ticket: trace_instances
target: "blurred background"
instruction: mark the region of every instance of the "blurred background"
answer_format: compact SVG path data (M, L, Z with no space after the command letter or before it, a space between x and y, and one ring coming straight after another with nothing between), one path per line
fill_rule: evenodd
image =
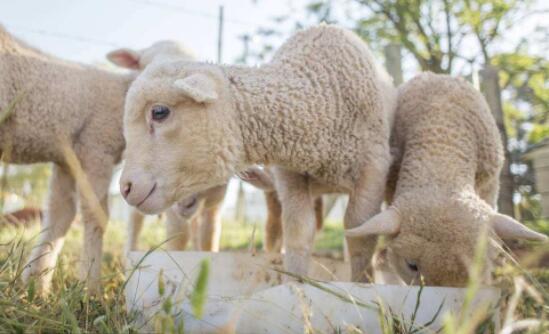
M273 51L296 30L322 22L334 23L352 29L365 39L399 84L421 71L443 72L467 78L483 91L498 122L507 148L508 163L502 176L500 210L524 221L532 221L549 215L549 45L549 2L542 0L342 0L322 1L300 0L290 1L242 0L220 1L213 0L191 1L161 0L49 0L0 1L0 22L12 33L36 47L64 59L118 69L106 62L105 53L120 47L143 48L158 40L171 39L180 41L204 61L256 65L269 60ZM41 207L47 190L48 165L2 167L0 171L7 190L2 196L1 210L8 212L26 207ZM241 222L262 222L266 216L261 192L234 179L230 185L223 216ZM128 209L119 195L116 175L113 180L111 207L112 220L126 221ZM345 199L330 198L328 204L331 219L340 220Z

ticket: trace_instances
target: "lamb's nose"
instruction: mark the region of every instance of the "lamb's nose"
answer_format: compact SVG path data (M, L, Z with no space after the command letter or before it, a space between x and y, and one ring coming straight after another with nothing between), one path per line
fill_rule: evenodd
M132 187L132 183L129 181L128 181L121 184L121 193L126 200L131 191Z

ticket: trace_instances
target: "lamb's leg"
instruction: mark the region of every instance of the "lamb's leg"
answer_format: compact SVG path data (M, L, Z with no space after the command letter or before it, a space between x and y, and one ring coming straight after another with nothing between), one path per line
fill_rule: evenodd
M49 289L53 272L57 259L59 253L63 245L65 236L76 214L75 188L75 184L73 179L69 172L54 164L50 181L50 188L47 203L47 210L44 217L38 243L32 250L29 260L22 273L22 278L26 283L33 276L37 276L37 286L40 291L47 292ZM39 275L44 272L44 275Z
M201 221L201 216L198 211L192 218L190 223L191 229L191 235L193 247L193 250L198 251L202 250L201 249L200 227ZM199 208L200 211L203 208Z
M378 159L367 164L359 180L356 185L354 192L350 194L349 201L344 220L345 229L349 229L358 226L379 212L383 201L385 185L388 169L388 160ZM377 240L376 236L371 237L351 238L347 238L347 242L351 264L351 273L352 281L361 282L369 281L371 269L371 261L375 248Z
M220 245L220 240L222 227L220 214L221 204L221 203L212 207L202 209L201 216L200 232L201 250L203 251L218 252Z
M96 157L85 157L82 161L82 167L91 186L91 189L85 188L79 190L80 207L84 229L84 248L81 267L81 279L87 279L88 290L90 294L95 294L100 292L101 284L101 264L103 244L103 237L108 221L108 191L112 173L113 164L107 162L103 155L100 160ZM89 201L87 200L95 195L95 200ZM97 161L101 160L102 165L97 165Z
M191 231L189 218L180 216L176 211L176 208L172 207L166 211L166 225L167 237L171 239L167 241L166 245L169 250L184 250L186 247L190 237Z
M126 245L126 254L130 251L137 250L138 248L139 235L140 235L143 225L144 219L144 215L137 210L132 208L130 214L130 218L128 222L128 239Z
M316 223L314 207L309 185L308 178L302 175L276 167L276 187L282 207L283 237L283 241L285 250L284 264L286 269L290 272L301 275L307 275L309 260L312 251L316 229Z
M321 195L317 197L316 197L314 201L314 205L316 221L316 227L317 231L318 231L322 230L324 219L324 210L323 199Z
M267 252L280 253L282 246L282 211L281 204L278 198L278 194L274 191L265 191L264 193L267 209L267 220L265 226L265 241L264 245Z

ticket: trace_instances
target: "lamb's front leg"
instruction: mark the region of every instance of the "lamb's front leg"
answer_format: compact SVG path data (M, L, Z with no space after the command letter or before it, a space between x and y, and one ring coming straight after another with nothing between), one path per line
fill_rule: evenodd
M306 275L308 271L309 260L313 247L314 239L316 228L316 221L313 200L310 191L308 178L300 174L288 171L281 168L275 168L276 180L276 186L282 207L283 237L283 242L285 251L284 264L287 271L301 275Z
M355 187L355 190L350 194L348 207L347 207L344 219L345 229L350 229L360 225L367 220L379 212L383 201L389 164L389 159L382 159L383 156L379 155L379 159L372 161L366 165ZM366 237L355 237L346 239L350 256L351 266L351 275L352 281L359 282L366 282L371 280L372 266L371 262L377 242L377 236L370 236Z
M96 294L100 292L101 284L101 264L103 245L103 237L108 221L108 190L112 175L113 163L105 162L106 158L103 155L102 160L93 159L93 157L85 157L82 161L82 167L86 175L89 187L88 188L82 179L80 184L79 191L80 207L84 229L84 250L82 255L81 274L81 279L87 280L88 290L90 294ZM102 161L102 165L97 166L97 161Z
M28 282L31 277L36 276L38 290L45 293L49 290L54 268L60 251L63 245L65 236L76 214L75 185L73 178L68 171L54 164L50 184L50 188L47 203L47 207L40 234L38 243L32 250L31 254L22 274L23 281Z

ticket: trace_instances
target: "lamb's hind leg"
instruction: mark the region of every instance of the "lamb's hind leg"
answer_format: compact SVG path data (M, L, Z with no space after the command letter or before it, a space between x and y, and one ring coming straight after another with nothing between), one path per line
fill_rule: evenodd
M83 179L79 191L80 206L84 229L84 250L82 255L81 274L81 279L86 279L89 293L94 294L100 292L101 282L101 264L103 245L103 237L108 221L108 191L114 163L109 161L105 156L97 157L91 156L87 156L82 159L82 167L87 177L87 182ZM89 189L84 182L88 183L92 186ZM97 165L97 161L101 161L101 165Z
M265 191L264 193L267 209L267 220L265 226L265 238L264 246L266 252L279 253L281 252L282 244L282 224L281 217L282 213L281 204L279 200L278 195L276 191Z
M65 236L76 214L75 188L75 184L73 179L69 172L54 164L50 184L50 188L47 203L47 210L44 217L38 243L33 249L28 262L23 271L22 278L26 283L31 277L36 276L38 289L43 292L48 291L51 283L52 274L60 251L63 245Z
M356 185L354 191L350 194L349 203L345 215L344 221L345 229L349 229L358 226L376 214L379 213L384 196L385 183L387 178L389 159L383 159L381 155L378 160L372 161L366 165L361 176ZM351 238L347 238L347 241L351 264L351 273L352 281L365 282L371 278L371 260L376 247L377 239L376 235L371 237Z
M129 253L131 251L137 250L139 242L138 243L139 238L143 225L144 219L144 215L137 210L132 208L130 213L130 217L128 223L128 239L126 245L126 253Z
M200 226L200 250L205 251L218 252L220 247L221 232L222 228L221 215L221 209L225 196L227 185L222 185L210 189L207 192L204 199L204 204L200 213L201 217Z
M201 213L200 234L200 242L201 244L200 249L203 251L218 252L220 247L220 242L222 225L220 213L221 213L221 203L217 206L207 208L203 208Z
M313 201L310 191L308 178L302 175L279 168L276 168L276 187L282 207L283 237L285 252L284 263L285 267L289 272L301 275L307 275L309 260L313 246L316 227L316 222Z
M172 205L166 212L166 229L168 241L166 243L166 247L170 250L184 250L187 245L191 235L191 224L190 217L184 217L179 214L176 207Z

